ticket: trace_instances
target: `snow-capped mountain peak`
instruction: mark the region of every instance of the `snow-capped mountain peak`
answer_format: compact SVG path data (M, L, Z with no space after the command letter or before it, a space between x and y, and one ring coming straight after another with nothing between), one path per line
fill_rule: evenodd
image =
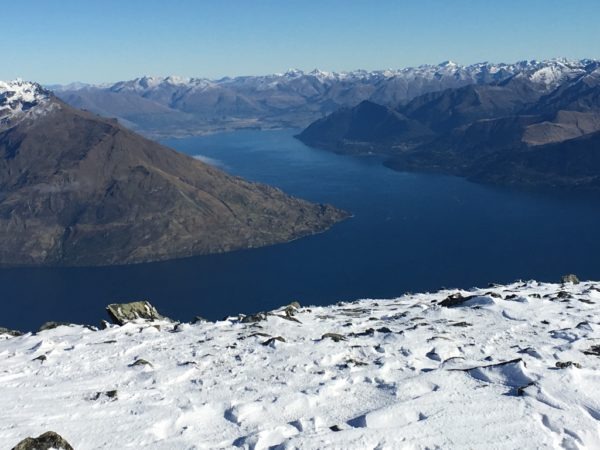
M17 79L9 82L0 81L0 125L11 125L17 120L27 116L45 111L47 106L50 102L52 94L37 83Z

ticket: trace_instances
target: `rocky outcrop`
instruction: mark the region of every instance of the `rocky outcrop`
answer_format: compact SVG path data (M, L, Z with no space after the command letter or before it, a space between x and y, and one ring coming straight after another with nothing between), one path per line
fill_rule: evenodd
M159 314L156 308L147 301L138 301L134 302L118 304L110 304L105 308L114 324L123 325L129 322L141 319L149 321L158 320L171 320Z
M7 328L1 327L0 328L0 336L3 335L7 335L13 337L15 337L20 336L24 334L23 332L16 330L12 330Z
M62 437L58 434L52 431L49 431L35 438L29 437L18 443L12 450L73 450L73 447Z

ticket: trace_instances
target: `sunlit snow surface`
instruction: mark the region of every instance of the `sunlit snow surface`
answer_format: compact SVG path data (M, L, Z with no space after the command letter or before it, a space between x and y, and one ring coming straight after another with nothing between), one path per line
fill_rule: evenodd
M410 295L391 300L365 300L328 307L302 307L294 317L298 322L286 319L282 310L257 323L241 323L238 318L200 324L140 323L96 331L80 326L63 327L20 337L0 337L0 443L8 449L25 437L52 430L62 435L77 449L147 448L152 449L250 448L466 448L600 448L600 358L590 350L600 343L600 282L563 285L528 282L461 293L477 296L457 307L445 307L437 304L455 291ZM340 333L346 340L322 338L325 333ZM140 357L153 365L131 366ZM117 390L116 400L98 393ZM273 335L286 339L263 345ZM557 363L578 363L567 368L556 368ZM34 359L45 354L46 361Z

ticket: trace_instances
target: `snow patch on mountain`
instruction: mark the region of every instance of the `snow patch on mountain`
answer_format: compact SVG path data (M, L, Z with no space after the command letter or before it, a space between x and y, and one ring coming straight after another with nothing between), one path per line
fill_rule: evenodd
M443 290L435 293L409 294L390 300L363 300L324 307L291 306L255 316L232 317L214 323L176 324L167 321L137 322L96 331L82 326L65 326L19 337L0 337L0 441L10 447L27 436L36 436L49 429L57 432L78 449L146 448L150 449L203 448L293 449L298 448L600 448L600 395L597 388L600 378L600 282L549 284L530 281L470 290Z
M24 118L46 113L51 108L51 100L52 94L37 83L29 82L18 79L13 81L0 81L0 125L4 128L7 126L12 126L20 120Z
M462 65L452 61L446 61L437 65L425 65L395 69L376 70L372 71L362 70L343 72L324 71L317 69L308 72L298 69L289 69L283 73L261 76L226 77L219 80L211 80L204 78L190 78L174 76L160 77L146 76L127 81L121 81L111 85L110 89L114 91L126 90L141 93L145 93L166 87L192 88L216 86L224 84L252 84L258 86L278 80L291 82L304 78L312 78L324 83L344 81L353 82L398 79L408 80L418 78L425 80L434 80L443 77L450 77L460 80L476 82L486 78L486 82L501 81L511 76L519 75L544 85L550 89L556 86L565 80L591 71L599 65L599 61L588 59L574 61L559 58L544 61L526 60L510 64L485 62L468 65ZM91 85L72 85L69 90L88 89ZM106 88L106 84L96 86ZM57 90L68 90L62 88Z

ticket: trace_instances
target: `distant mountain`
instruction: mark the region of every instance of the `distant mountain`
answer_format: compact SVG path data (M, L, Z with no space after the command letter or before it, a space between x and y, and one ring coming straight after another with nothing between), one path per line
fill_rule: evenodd
M600 153L600 142L596 134L600 131L600 69L597 62L586 61L583 72L576 70L563 73L546 70L529 75L520 73L495 83L479 85L475 84L422 95L407 103L393 107L371 104L368 109L383 111L387 114L363 114L364 105L339 110L313 123L297 136L307 144L343 153L379 153L391 157L386 164L398 170L435 171L463 176L480 181L527 186L546 186L596 189L600 187L600 162L595 155ZM395 117L398 123L393 127L389 126L389 117ZM383 141L377 131L383 128L387 130Z
M113 120L103 119L93 114L72 108L35 83L18 81L0 84L0 266L39 265L100 265L144 262L274 244L324 230L348 215L330 206L313 204L287 196L279 190L233 177L192 158L169 149L129 131Z
M512 78L524 78L542 92L549 92L563 81L587 73L592 66L598 66L598 62L591 60L574 61L560 60L524 61L513 64L499 64L485 63L463 66L451 62L397 70L357 71L344 73L291 70L285 73L263 76L250 76L212 80L200 78L160 77L143 77L106 86L74 85L54 88L63 100L75 107L85 109L107 117L115 117L132 128L150 135L178 135L237 128L303 127L343 107L353 107L365 100L394 108L424 94L471 85L496 84Z

